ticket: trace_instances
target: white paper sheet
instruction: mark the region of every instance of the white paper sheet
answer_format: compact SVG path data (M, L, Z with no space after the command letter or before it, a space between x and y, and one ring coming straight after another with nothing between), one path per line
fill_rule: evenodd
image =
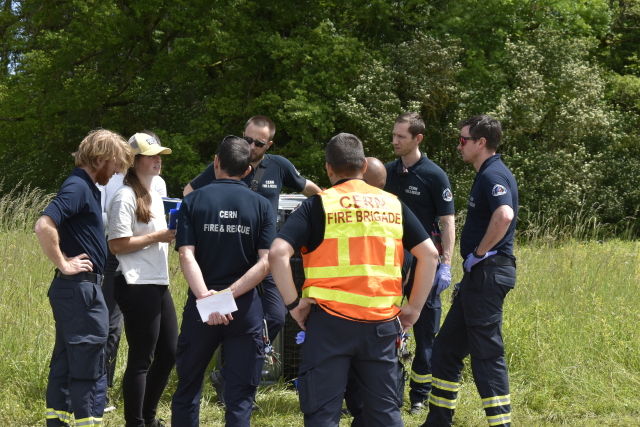
M227 289L204 298L196 300L196 305L203 322L208 322L210 313L217 312L222 315L228 314L237 311L237 306L231 291Z

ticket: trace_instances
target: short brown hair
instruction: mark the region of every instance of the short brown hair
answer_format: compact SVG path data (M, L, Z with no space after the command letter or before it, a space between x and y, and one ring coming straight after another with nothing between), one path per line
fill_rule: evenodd
M425 124L422 118L419 114L415 113L404 113L396 119L395 123L409 123L409 127L408 129L411 134L413 138L420 134L424 135L425 129Z
M132 149L126 140L120 134L104 129L97 129L90 132L82 141L77 151L73 153L76 167L89 167L93 170L97 170L98 166L98 160L102 159L106 161L113 160L121 163L121 167L120 171L125 171L133 164L134 156Z
M269 141L265 141L267 142L272 141L275 135L276 129L275 125L272 120L265 116L260 115L251 117L246 123L245 126L245 130L251 124L259 128L268 127L269 131Z

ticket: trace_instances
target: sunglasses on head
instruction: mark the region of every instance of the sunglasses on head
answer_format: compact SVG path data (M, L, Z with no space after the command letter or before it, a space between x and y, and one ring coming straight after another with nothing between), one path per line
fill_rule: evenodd
M254 143L257 148L261 148L268 144L267 143L260 140L256 140L248 136L245 136L243 137L249 144Z
M463 146L470 140L476 140L480 138L469 137L465 137L461 135L459 135L459 143L462 147Z

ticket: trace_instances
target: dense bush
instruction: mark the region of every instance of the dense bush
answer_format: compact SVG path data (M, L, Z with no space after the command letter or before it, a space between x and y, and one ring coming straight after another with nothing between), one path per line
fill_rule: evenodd
M128 136L144 128L155 130L174 153L165 162L170 195L179 195L183 186L210 161L223 135L240 133L247 117L261 113L273 118L278 127L273 151L288 156L305 176L326 186L323 149L329 138L341 130L356 133L364 140L367 152L386 161L394 157L389 145L394 117L405 110L419 111L428 123L423 150L450 174L458 209L464 207L474 171L462 163L456 150L457 122L471 115L488 112L503 120L505 135L502 151L520 182L523 220L538 213L567 216L586 205L600 221L615 224L637 213L640 195L634 183L640 178L638 116L640 109L640 63L636 42L640 26L640 0L534 0L324 1L277 0L259 3L246 0L209 2L152 0L84 2L44 2L40 0L6 0L0 13L0 152L6 193L20 182L54 192L71 169L70 154L90 128L107 127Z

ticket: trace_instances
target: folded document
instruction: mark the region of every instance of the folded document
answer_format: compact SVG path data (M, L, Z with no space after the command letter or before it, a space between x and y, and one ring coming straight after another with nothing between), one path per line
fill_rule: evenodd
M200 314L203 322L207 322L209 319L209 315L214 312L218 312L219 314L224 315L237 311L237 305L230 289L226 289L216 293L207 297L196 300L196 304L198 311Z

